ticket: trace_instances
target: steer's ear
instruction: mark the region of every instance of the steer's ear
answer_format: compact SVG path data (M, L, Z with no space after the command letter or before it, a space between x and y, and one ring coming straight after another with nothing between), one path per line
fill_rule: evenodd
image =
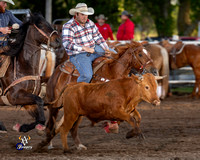
M144 78L142 77L144 76L139 75L141 76L134 76L134 80L135 80L137 84L138 82L138 84L142 82Z

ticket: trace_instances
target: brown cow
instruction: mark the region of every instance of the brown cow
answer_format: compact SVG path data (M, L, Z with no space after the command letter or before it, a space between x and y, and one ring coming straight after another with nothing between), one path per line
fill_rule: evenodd
M156 79L152 74L146 74L142 77L134 76L127 78L114 80L104 83L90 83L92 84L84 83L79 83L74 85L70 85L64 90L63 96L64 118L61 119L60 126L56 129L55 134L59 132L61 133L61 137L64 149L64 151L68 151L67 138L68 133L80 116L85 116L92 121L96 123L100 121L107 120L126 121L134 128L126 134L126 138L130 138L141 134L141 132L134 118L133 113L137 104L143 100L147 102L155 105L159 105L160 101L158 97L156 92L157 88L157 84Z

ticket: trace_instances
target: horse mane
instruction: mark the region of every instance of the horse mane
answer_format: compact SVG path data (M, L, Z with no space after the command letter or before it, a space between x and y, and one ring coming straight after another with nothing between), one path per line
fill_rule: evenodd
M26 37L29 26L30 25L34 24L40 28L43 29L43 27L42 22L43 24L45 20L43 16L39 13L33 13L35 14L30 14L30 18L24 20L22 24L19 29L18 33L13 37L15 40L14 42L8 41L8 45L7 45L9 49L5 52L1 54L3 54L7 56L13 56L11 57L17 56L23 47L24 46L24 42ZM47 24L48 28L52 30L51 25L50 27L50 23L48 26Z
M113 58L117 59L121 57L129 48L132 48L133 50L138 47L142 46L142 44L138 42L134 41L131 41L131 43L126 43L125 45L117 46L116 49L118 53L118 54L113 55Z

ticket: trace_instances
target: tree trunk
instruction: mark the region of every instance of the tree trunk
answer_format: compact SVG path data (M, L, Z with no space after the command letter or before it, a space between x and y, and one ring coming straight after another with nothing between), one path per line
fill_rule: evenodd
M46 20L51 24L52 20L52 0L46 0L46 6L45 13L46 11L45 16Z
M144 6L149 12L151 14L156 26L157 32L159 37L168 37L172 36L173 32L174 23L173 19L171 15L172 9L173 11L173 7L170 3L170 0L150 0L152 1L146 0L140 0L143 2Z
M179 9L177 22L178 26L178 32L179 36L190 36L191 32L192 34L193 29L189 29L194 27L191 27L190 11L190 0L181 0L179 1L180 3Z

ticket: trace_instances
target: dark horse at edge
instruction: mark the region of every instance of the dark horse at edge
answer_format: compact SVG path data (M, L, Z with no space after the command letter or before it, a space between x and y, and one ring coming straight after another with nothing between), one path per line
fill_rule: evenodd
M35 118L35 122L28 124L24 124L20 126L16 126L20 132L26 132L35 128L44 128L45 122L44 110L43 108L44 102L38 95L40 91L41 84L39 64L40 60L40 54L41 44L45 44L55 49L61 47L61 40L58 34L44 18L41 14L35 13L30 16L29 20L25 21L20 28L19 32L16 36L16 41L12 43L9 43L4 53L1 53L7 56L11 56L10 64L6 73L4 77L0 79L3 92L3 95L7 100L10 105L20 105L27 109L30 115ZM1 96L0 101L0 105L7 105Z

